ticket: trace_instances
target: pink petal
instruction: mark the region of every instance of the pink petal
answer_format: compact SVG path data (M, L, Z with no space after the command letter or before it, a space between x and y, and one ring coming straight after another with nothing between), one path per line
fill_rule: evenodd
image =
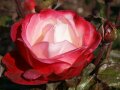
M33 15L30 20L29 22L29 18L28 16L28 20L25 21L24 20L25 24L23 22L23 27L21 27L25 30L22 32L22 37L25 42L27 45L28 47L30 45L31 46L35 44L39 41L40 43L42 41L44 37L44 33L48 32L48 31L55 22L56 21L52 21L55 20L51 18L49 19L48 17L48 20L47 17L45 19L41 19L40 15L38 14L34 15ZM46 20L47 19L47 20L47 22L43 22Z
M38 79L41 75L41 73L36 70L32 69L25 71L23 75L24 78L28 80L33 80Z
M48 50L49 44L46 42L42 42L37 44L33 46L32 46L31 50L36 57L39 58L44 59L49 58L48 55L49 55Z
M49 46L48 50L49 54L49 58L59 55L60 55L73 50L77 48L69 42L67 41L62 41L64 42L54 43L55 44L50 43Z

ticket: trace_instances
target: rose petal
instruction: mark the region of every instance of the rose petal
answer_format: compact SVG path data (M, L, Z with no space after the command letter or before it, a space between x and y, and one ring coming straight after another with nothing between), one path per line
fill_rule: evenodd
M77 30L78 28L79 33L78 33L81 39L81 35L83 38L82 39L83 45L88 46L90 48L91 52L98 47L98 46L101 41L101 35L98 33L93 25L82 18L80 18L80 17L76 15L74 18L75 23Z
M18 84L29 85L38 85L43 84L48 82L46 78L40 78L36 80L32 81L34 80L29 81L23 78L22 75L24 72L25 71L29 69L27 68L30 68L26 62L25 64L25 62L21 57L20 59L20 55L16 52L12 52L7 54L6 54L2 60L2 63L6 66L6 70L7 70L4 75L8 77L11 81ZM17 63L19 64L16 64Z
M48 51L49 43L45 42L42 42L37 44L33 46L32 46L31 50L36 57L42 59L46 59L50 57L47 55L49 55Z
M11 30L11 35L12 41L14 41L15 42L18 36L17 37L18 32L22 30L18 29L20 28L22 21L20 21L12 25ZM19 32L19 34L20 34L20 33ZM19 31L18 31L18 30L19 30Z
M23 27L24 31L22 33L22 37L24 41L25 41L28 46L29 46L27 43L31 44L29 45L32 46L36 43L37 43L36 40L37 42L39 38L39 41L43 39L40 39L40 38L42 35L44 31L43 30L46 25L52 25L56 22L52 20L55 20L51 18L52 19L47 19L47 22L43 22L45 21L45 19L41 19L40 15L39 14L35 14L37 15L33 15L31 18L29 23L29 20L27 20L24 22L28 24L25 26L23 23ZM24 27L26 27L27 25L27 28Z
M77 48L76 47L67 41L63 41L63 42L52 44L51 42L49 45L49 56L50 58L55 56L60 55L73 50Z
M28 70L23 73L23 77L28 80L34 80L40 77L41 75L41 73L34 69L29 69L31 70Z

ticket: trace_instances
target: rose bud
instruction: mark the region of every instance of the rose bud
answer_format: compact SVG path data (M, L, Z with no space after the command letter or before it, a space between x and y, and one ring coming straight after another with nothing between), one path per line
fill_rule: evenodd
M16 44L17 50L11 51L12 52L6 54L2 60L2 63L6 66L6 70L4 74L7 78L11 80L12 82L25 85L35 85L44 84L48 82L50 82L68 79L72 78L76 76L79 76L83 69L92 61L94 57L93 52L98 46L101 41L101 37L100 33L97 32L95 27L90 23L72 11L66 10L57 11L48 9L49 10L43 10L39 13L27 15L25 18L18 22L13 25L11 31L11 35L12 41Z
M115 40L117 37L116 29L112 23L108 21L105 22L103 28L104 26L104 35L103 40L105 43L109 43Z
M30 13L35 13L35 8L36 4L34 0L24 0L23 5L23 7L25 11L27 14Z

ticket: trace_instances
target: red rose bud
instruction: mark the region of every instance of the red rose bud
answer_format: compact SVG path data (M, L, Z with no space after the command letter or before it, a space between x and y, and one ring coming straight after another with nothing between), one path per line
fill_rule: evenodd
M106 21L103 27L104 27L104 40L103 41L107 43L109 43L113 41L117 38L116 29L112 23L107 21Z
M25 0L24 3L24 9L30 11L34 10L34 9L36 5L35 1L33 0Z

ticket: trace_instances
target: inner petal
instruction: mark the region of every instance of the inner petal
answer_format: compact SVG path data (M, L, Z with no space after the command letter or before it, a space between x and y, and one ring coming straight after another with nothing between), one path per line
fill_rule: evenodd
M51 58L55 56L60 55L64 53L68 52L77 48L77 47L73 45L73 44L67 41L63 41L58 43L54 43L42 42L34 45L34 47L33 45L31 49L34 55L38 58L47 59L47 58Z
M41 17L38 15L33 15L27 27L27 29L26 33L27 39L30 45L32 46L39 41L43 41L42 40L48 28L45 30L44 29L46 28L43 28L47 26L45 25L49 25L50 28L50 25L54 25L55 21L54 18L47 18L43 20L39 18Z
M83 44L82 45L83 32L82 33L83 29L82 27L80 29L77 27L76 26L76 22L75 24L74 17L75 19L74 13L68 12L64 13L66 12L60 12L63 13L63 17L61 17L62 22L67 23L69 23L69 27L70 33L71 34L74 45L76 45L78 47L82 46ZM76 19L79 23L80 25L79 26L84 26L80 24L82 24L81 21L81 20Z
M54 30L54 42L61 42L65 40L66 40L72 43L72 39L70 33L68 24L66 24L62 22L59 20L57 20L57 23L54 28L55 32Z
M64 41L57 43L54 44L52 43L49 44L48 53L49 53L49 57L52 57L63 54L64 53L68 52L77 48L78 47L76 47L71 43L65 40L66 41Z
M40 18L41 17L37 16L39 18L33 17L32 17L28 25L27 30L27 39L31 46L31 49L36 57L39 58L44 58L42 59L50 58L55 56L60 55L64 53L68 52L77 48L81 46L82 44L81 42L82 37L80 34L78 38L78 34L75 33L76 29L72 27L73 23L72 24L71 26L71 22L64 17L62 18L45 18L44 20L40 20ZM80 36L81 38L79 38ZM30 30L32 31L29 31Z
M54 31L55 29L54 39L55 37L54 42L58 42L66 40L70 42L76 46L78 47L82 46L82 36L81 35L79 36L75 33L79 33L78 30L77 31L75 27L74 29L74 23L73 25L74 22L71 23L71 22L64 17L59 17L58 21L57 19L57 25L56 23L55 27Z
M49 44L46 42L43 42L36 44L31 47L31 49L34 55L38 58L42 58L43 59L48 58L48 50Z

